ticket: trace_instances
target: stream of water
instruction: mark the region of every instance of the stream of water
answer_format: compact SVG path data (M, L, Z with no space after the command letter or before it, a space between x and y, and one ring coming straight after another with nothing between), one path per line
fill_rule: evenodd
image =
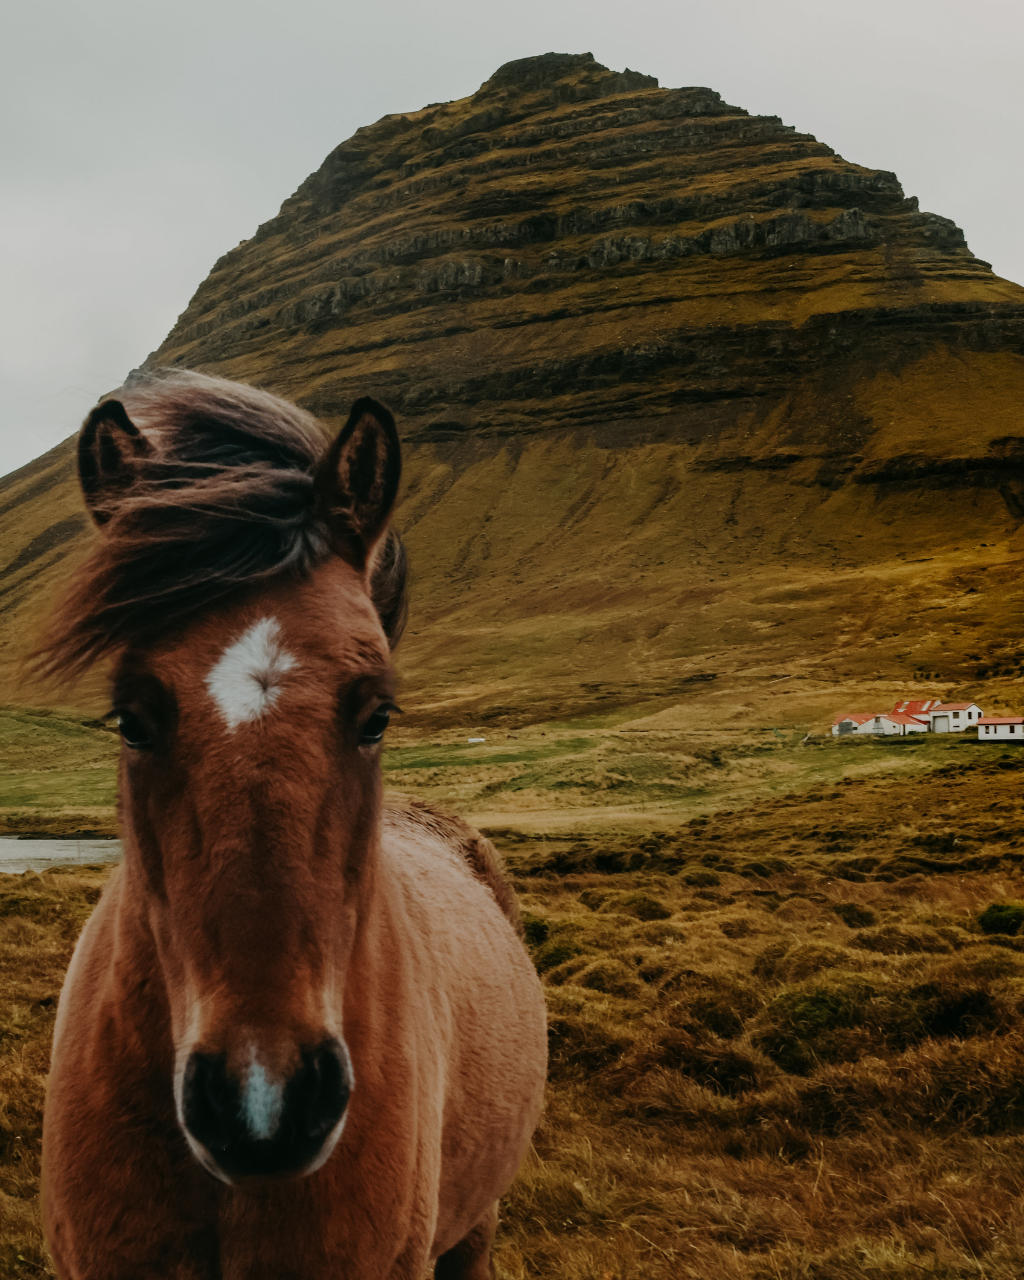
M122 858L121 841L112 839L32 839L0 838L0 873L19 874L27 870L41 872L49 868L63 865L120 862Z

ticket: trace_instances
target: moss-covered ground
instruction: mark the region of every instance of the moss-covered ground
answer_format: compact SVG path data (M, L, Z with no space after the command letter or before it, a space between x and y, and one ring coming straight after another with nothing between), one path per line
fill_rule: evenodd
M724 786L675 826L589 823L572 830L491 829L506 855L525 911L528 943L549 1000L551 1065L547 1110L529 1159L505 1203L496 1261L499 1280L557 1276L563 1280L854 1280L925 1276L1016 1280L1024 1271L1024 937L1018 937L1024 897L1024 755L935 738L907 747L875 742L803 744L769 733L708 770L738 768L739 763L814 760L753 796ZM57 994L73 941L107 877L104 869L79 868L0 880L0 1278L49 1274L38 1227L38 1156L48 1048ZM481 744L519 770L586 758L616 725L545 729L563 745L525 741ZM475 769L467 744L437 741L400 746L389 754L390 771Z

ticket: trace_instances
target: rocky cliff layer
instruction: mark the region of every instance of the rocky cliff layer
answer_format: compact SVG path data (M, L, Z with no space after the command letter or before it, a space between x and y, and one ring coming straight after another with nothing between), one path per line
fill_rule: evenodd
M393 404L408 443L406 485L398 516L414 557L414 616L402 655L412 705L433 721L543 714L700 690L725 716L759 716L769 677L798 665L824 701L805 707L807 717L825 714L843 680L943 678L934 690L1010 666L1024 498L1024 292L972 256L958 227L907 199L894 175L857 166L772 117L753 117L704 88L665 90L640 73L608 71L587 55L547 55L506 64L470 98L380 120L341 145L258 232L219 261L149 365L183 364L268 385L336 421L356 396L371 391ZM0 670L11 671L31 626L81 546L81 518L62 450L4 481L0 510L9 558L0 570Z
M219 261L150 363L200 365L238 376L267 378L322 414L336 416L368 385L401 412L410 435L425 439L660 414L688 405L756 403L790 388L794 379L857 358L867 366L897 366L941 341L969 349L1004 348L1024 331L1024 296L970 254L959 228L906 198L895 175L854 165L773 117L751 116L707 88L660 89L652 77L609 71L587 55L547 55L505 65L470 98L384 119L340 145L265 226Z

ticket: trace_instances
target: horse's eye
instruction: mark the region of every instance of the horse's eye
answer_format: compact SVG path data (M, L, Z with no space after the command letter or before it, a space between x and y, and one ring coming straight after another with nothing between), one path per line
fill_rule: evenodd
M140 718L131 712L121 712L118 716L118 727L123 741L131 749L146 749L151 748L153 744L148 730Z
M386 708L380 708L372 714L363 727L359 741L361 745L373 745L380 742L389 723L390 711Z

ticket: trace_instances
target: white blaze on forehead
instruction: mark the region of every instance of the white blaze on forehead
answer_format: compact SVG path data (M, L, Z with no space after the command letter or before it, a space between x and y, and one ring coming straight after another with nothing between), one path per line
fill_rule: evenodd
M254 721L275 705L280 695L282 676L297 666L296 660L279 644L280 627L275 618L264 618L257 622L226 650L206 678L206 686L232 732L242 723Z
M250 1133L257 1141L271 1138L278 1128L283 1108L283 1089L271 1080L263 1066L255 1060L255 1054L247 1076L242 1103L243 1113Z

